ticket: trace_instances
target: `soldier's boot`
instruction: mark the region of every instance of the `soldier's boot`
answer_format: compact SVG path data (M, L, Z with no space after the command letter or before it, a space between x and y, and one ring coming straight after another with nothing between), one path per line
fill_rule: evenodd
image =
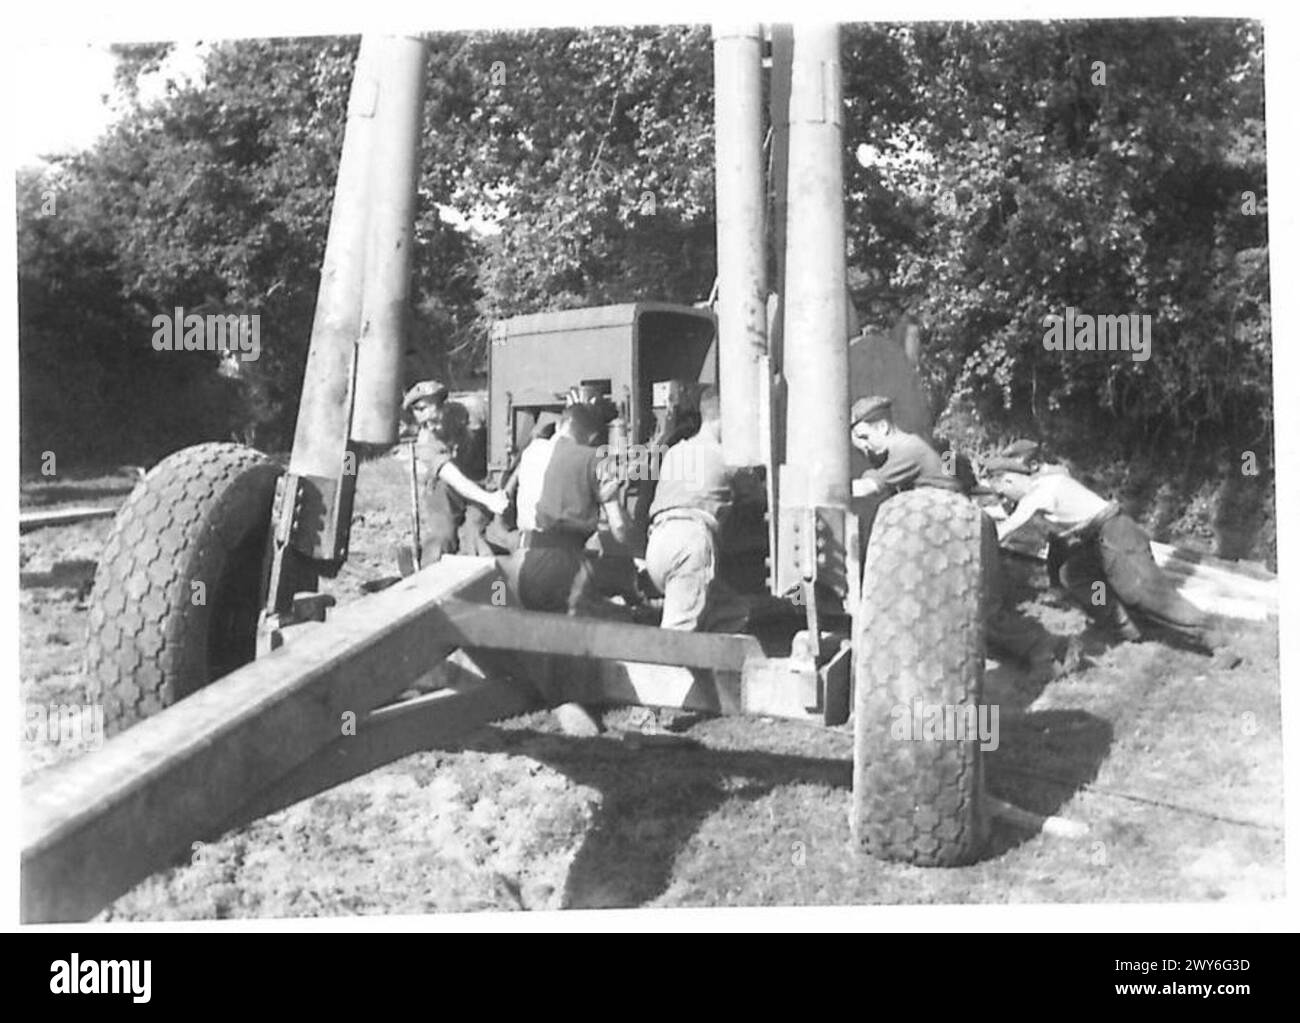
M1112 594L1110 602L1111 612L1111 622L1113 626L1123 639L1128 642L1140 642L1143 638L1140 630L1129 614L1122 601Z

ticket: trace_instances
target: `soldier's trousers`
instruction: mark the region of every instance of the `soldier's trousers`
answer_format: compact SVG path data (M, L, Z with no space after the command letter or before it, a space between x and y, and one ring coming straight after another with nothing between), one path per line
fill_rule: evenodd
M491 515L478 505L465 499L442 480L437 480L428 490L423 510L422 546L423 562L429 565L445 554L489 555L493 553L483 536Z
M596 556L579 543L572 544L538 539L525 533L524 544L535 544L522 547L503 560L507 578L513 585L521 603L526 609L614 619L629 617L626 611L605 598L602 591L602 566Z
M716 575L717 555L715 538L711 529L698 519L683 517L656 521L651 530L646 549L646 568L652 582L664 595L661 628L691 631L739 631L746 622L746 610L742 602Z
M1122 621L1125 608L1130 608L1158 623L1185 631L1202 631L1209 625L1208 616L1182 597L1154 560L1147 535L1130 516L1119 514L1102 524L1096 536L1071 543L1053 542L1049 550L1049 575L1066 587L1083 605L1111 622Z

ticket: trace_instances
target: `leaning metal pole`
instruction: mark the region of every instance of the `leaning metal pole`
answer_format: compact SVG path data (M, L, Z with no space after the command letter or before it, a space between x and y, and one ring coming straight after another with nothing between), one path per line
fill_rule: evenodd
M319 286L289 471L298 476L332 478L341 473L349 428L354 354L359 334L368 218L367 214L375 116L380 94L378 73L383 45L380 37L363 36L357 56Z
M357 457L350 444L386 446L395 443L408 305L426 49L421 39L364 35L358 51L287 483L296 509L290 544L302 556L336 564L346 556Z
M332 576L347 557L359 446L394 440L407 299L424 64L424 43L414 39L363 36L357 55L290 464L278 487L272 518L263 617L259 632L265 634L288 614L297 577L294 562L311 561L314 572ZM359 408L364 422L354 432L354 415ZM368 318L363 342L363 306Z
M763 448L760 442L760 360L766 353L765 183L762 158L763 112L761 75L762 33L760 24L716 27L714 31L714 63L719 354L721 389L722 442L728 464L749 466L761 463Z
M389 447L397 442L402 369L407 337L411 268L425 77L425 44L411 37L390 37L383 39L383 94L375 117L370 176L372 184L352 419L351 439L357 444Z

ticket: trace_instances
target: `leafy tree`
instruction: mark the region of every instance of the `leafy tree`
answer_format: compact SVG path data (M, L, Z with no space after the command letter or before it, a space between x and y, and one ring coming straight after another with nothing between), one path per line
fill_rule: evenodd
M1225 428L1257 438L1271 420L1266 217L1243 215L1243 192L1265 193L1261 37L1251 23L1149 21L856 27L850 52L874 49L890 70L884 100L849 102L859 130L872 134L889 157L852 173L858 263L874 273L891 300L920 314L929 327L937 392L978 402L995 414L1025 413L1042 425L1053 418L1082 424L1107 415L1121 431L1190 433ZM1068 307L1091 313L1150 313L1153 318L1153 358L1138 364L1121 355L1049 352L1043 347L1044 316Z
M1261 38L1252 22L1146 22L847 25L844 47L849 272L866 319L885 323L906 309L925 322L933 390L954 408L972 404L992 422L1040 428L1096 422L1154 444L1177 435L1267 437L1271 396ZM356 42L353 38L227 41L210 47L202 84L174 86L161 100L145 102L135 84L167 55L166 45L120 47L119 84L130 113L91 151L19 184L24 422L85 423L77 391L27 385L38 378L83 381L103 410L138 405L140 372L154 373L160 393L184 394L189 418L169 435L240 433L268 446L283 443L291 429L317 287ZM714 277L712 62L708 29L667 26L432 35L413 290L412 357L459 384L482 370L487 321L514 313L650 298L691 302L707 296ZM231 379L218 378L218 361L161 356L142 345L151 315L181 305L261 314L263 357ZM1043 350L1043 317L1069 306L1092 313L1151 313L1154 333L1151 361ZM37 198L49 179L62 191L59 217L41 219ZM207 386L208 406L192 397Z
M707 296L714 276L711 49L708 31L700 27L631 28L441 35L433 39L427 137L436 192L466 218L488 219L499 229L485 243L479 270L483 317L646 298L691 301Z

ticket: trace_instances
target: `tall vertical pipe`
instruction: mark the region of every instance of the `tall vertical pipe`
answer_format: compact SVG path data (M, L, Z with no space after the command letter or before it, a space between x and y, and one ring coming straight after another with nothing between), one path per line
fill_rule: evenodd
M380 39L364 35L356 59L342 147L289 469L296 475L334 478L341 472L349 432L351 380L355 345L359 333L367 226L367 197L374 118L379 92Z
M790 24L773 24L771 28L770 120L772 127L771 168L771 197L773 213L775 269L776 316L772 318L769 330L768 344L775 373L783 374L782 314L785 292L786 227L788 206L789 139L789 107L793 42L793 30Z
M762 50L761 25L715 26L713 36L714 63L719 354L722 443L728 464L749 466L761 463L759 360L767 351L765 235L765 187L762 155L763 115L761 72Z
M838 26L795 27L790 112L788 202L786 240L783 365L788 388L785 459L800 466L806 487L805 506L847 507L849 499L848 356L842 132L842 92ZM801 503L797 494L786 494L782 503Z
M353 442L386 446L396 443L403 362L409 322L409 302L416 195L419 175L426 50L422 40L409 37L387 37L382 40L380 99L374 120L370 173L369 218L351 430Z

